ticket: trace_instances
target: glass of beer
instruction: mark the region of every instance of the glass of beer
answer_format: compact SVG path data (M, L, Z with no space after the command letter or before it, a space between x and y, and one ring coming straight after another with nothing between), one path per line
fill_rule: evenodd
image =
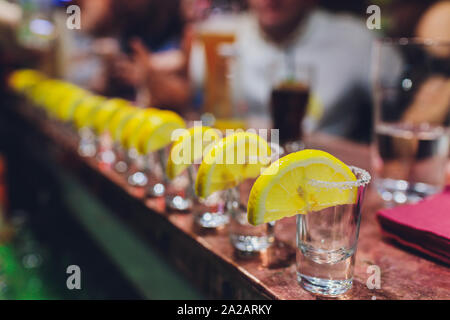
M204 14L205 18L198 24L196 29L197 37L203 49L205 65L204 100L203 111L212 115L217 119L232 119L234 114L233 109L232 92L230 80L232 72L234 44L236 40L236 35L237 17L235 14L238 9L230 6L227 6L222 2L213 1L211 7L206 10Z
M270 109L272 120L272 127L279 130L279 139L280 143L286 150L286 152L292 152L300 150L303 146L302 139L302 122L306 114L310 95L310 88L313 71L311 65L303 64L292 58L286 58L285 61L279 61L271 65L271 73L272 85L270 97Z

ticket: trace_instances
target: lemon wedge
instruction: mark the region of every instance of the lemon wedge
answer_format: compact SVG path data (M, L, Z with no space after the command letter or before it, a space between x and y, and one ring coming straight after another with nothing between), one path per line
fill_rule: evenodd
M68 84L60 80L53 79L51 84L46 87L43 98L41 103L51 116L58 117L58 113L60 106L60 102L67 93L67 92L71 90L74 86Z
M48 113L50 108L48 101L53 94L58 93L58 90L54 89L58 87L59 81L53 79L49 79L42 82L31 88L27 94L33 103L39 106L44 108Z
M198 126L185 130L173 144L170 151L166 169L167 175L169 179L173 179L180 174L187 168L203 157L203 154L207 152L212 145L220 139L219 133L213 128L205 126Z
M96 112L102 105L107 99L101 96L92 95L85 97L81 103L77 105L76 109L74 110L73 117L73 121L75 125L78 129L85 127L91 127Z
M258 177L251 190L248 202L248 220L252 225L256 225L299 214L305 214L309 211L317 211L331 206L355 203L356 199L356 188L345 189L317 187L310 183L311 180L331 182L337 182L356 181L356 177L348 166L335 157L324 151L307 149L290 154L277 160Z
M126 120L121 128L120 128L118 133L116 133L121 144L125 149L137 148L137 141L139 137L140 130L149 115L158 111L158 109L150 108L145 109L140 109L136 110L132 116Z
M45 76L41 73L37 71L30 69L23 69L12 72L8 80L9 86L17 92L24 92L29 88L37 84L41 81L45 79Z
M271 149L267 141L255 133L245 132L237 132L220 140L206 153L200 166L198 172L195 186L197 195L203 199L217 191L233 188L243 181L248 178L256 178L260 173L262 168L268 166L270 159Z
M121 132L124 126L131 117L136 113L137 109L130 104L126 105L119 109L111 119L108 126L108 130L111 134L111 138L115 141L119 141Z
M126 100L118 98L107 99L95 113L92 124L94 129L97 134L103 133L108 128L110 120L114 117L114 115L123 107L130 103Z
M66 90L65 96L61 98L58 109L56 113L58 118L64 121L68 121L72 119L75 111L78 104L81 103L86 96L91 95L87 91L77 87L71 88L73 89Z
M184 120L179 115L174 112L165 110L162 110L148 115L139 131L136 143L138 152L142 154L147 154L164 148L172 142L172 132L178 129L182 129L186 127Z

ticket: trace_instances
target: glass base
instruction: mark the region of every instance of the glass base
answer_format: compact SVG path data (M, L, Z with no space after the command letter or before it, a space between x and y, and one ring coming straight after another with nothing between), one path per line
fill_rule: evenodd
M166 199L166 205L169 209L177 211L186 211L192 208L193 202L192 200L178 195L174 196L167 196Z
M148 196L153 197L161 197L165 195L166 191L165 185L161 183L157 183L148 187Z
M272 245L274 241L274 236L248 236L232 234L230 235L230 239L234 247L238 250L242 252L250 253L263 251Z
M307 276L297 272L297 279L301 286L306 290L312 293L317 294L328 296L337 296L343 294L349 290L352 286L352 278L344 280L335 280L325 279Z
M148 181L148 177L142 172L139 171L132 174L128 177L128 184L134 187L143 187L147 185Z
M124 161L120 160L122 161L117 161L114 166L115 171L118 173L123 174L127 172L128 170L128 164Z
M212 228L210 229L218 228L225 225L229 222L229 217L226 215L221 213L213 212L204 212L206 213L199 214L196 218L196 223L200 226L204 228Z
M110 165L114 163L116 159L116 157L115 153L111 150L106 150L102 151L97 155L98 159L101 163L109 164Z
M78 154L83 157L94 157L97 151L96 147L94 143L86 142L81 141L78 148Z

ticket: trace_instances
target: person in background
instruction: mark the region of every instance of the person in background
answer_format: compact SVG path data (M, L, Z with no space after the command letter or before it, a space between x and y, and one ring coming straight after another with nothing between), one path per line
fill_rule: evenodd
M236 55L239 61L238 76L239 82L235 87L239 88L240 99L245 102L249 118L261 118L258 122L269 123L270 117L269 103L272 86L271 82L270 67L274 62L283 62L287 55L302 64L312 66L314 73L311 85L312 103L304 123L306 131L321 131L359 141L368 142L371 137L372 116L370 81L370 75L372 43L376 37L375 33L367 28L364 21L348 14L328 12L318 8L316 0L248 0L249 11L237 18L237 25ZM203 82L200 71L201 67L199 58L191 57L191 77L199 83Z
M386 13L388 23L386 32L389 37L399 38L400 37L414 37L416 28L418 23L421 19L422 15L426 12L428 8L434 4L437 0L392 0L381 6L381 11Z
M84 79L88 78L91 89L107 96L118 96L137 101L139 105L145 107L149 106L182 110L189 101L190 93L187 77L187 61L184 43L184 23L178 0L159 1L155 0L99 0L95 1L79 0L73 3L80 5L82 13L82 26L81 31L70 31L77 34L77 44L75 49L88 47L91 58L81 63L75 63L77 59L71 60L73 73ZM74 81L78 83L88 83L85 81Z
M319 130L331 134L362 141L369 141L371 134L371 98L369 81L372 43L376 36L366 27L364 22L352 16L343 14L334 14L317 9L315 0L249 0L250 13L243 17L239 29L237 44L238 55L241 60L240 69L241 85L251 114L260 114L269 115L268 107L271 88L270 79L267 75L267 66L274 60L282 61L287 52L301 63L311 65L315 71L312 86L312 94L316 103L315 113L308 117L309 130Z
M437 125L446 126L450 125L450 86L449 63L444 61L449 61L450 57L450 1L439 1L431 6L424 12L415 29L415 36L419 38L442 42L446 43L446 46L441 46L431 47L429 54L435 59L434 63L440 63L440 74L436 74L428 78L420 85L420 89L404 117L404 120L410 123L421 123L425 122L432 125Z
M439 1L434 4L427 9L423 14L420 19L415 30L417 37L425 38L429 38L441 41L445 41L450 42L450 1Z
M187 75L187 50L184 41L184 21L179 0L158 1L154 0L129 0L125 2L120 0L114 0L115 15L118 17L120 46L123 54L117 55L112 67L112 76L126 84L137 88L137 100L141 105L167 108L181 110L185 108L190 98L190 90Z

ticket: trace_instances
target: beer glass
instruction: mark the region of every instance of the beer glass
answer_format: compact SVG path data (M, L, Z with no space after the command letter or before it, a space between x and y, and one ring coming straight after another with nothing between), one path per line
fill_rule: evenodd
M296 59L286 54L284 59L272 63L270 70L271 84L270 105L270 109L272 121L272 127L279 130L279 139L280 143L286 150L286 152L293 152L298 151L303 148L302 137L303 131L302 124L306 114L310 95L310 90L313 74L313 69L310 65L301 63Z
M230 59L232 47L236 40L236 28L237 24L235 15L237 8L231 6L222 1L213 1L210 7L203 12L204 19L198 22L196 28L198 39L203 48L206 70L204 88L204 112L209 113L220 119L229 119L233 117L233 108L231 87L229 78L232 59Z

